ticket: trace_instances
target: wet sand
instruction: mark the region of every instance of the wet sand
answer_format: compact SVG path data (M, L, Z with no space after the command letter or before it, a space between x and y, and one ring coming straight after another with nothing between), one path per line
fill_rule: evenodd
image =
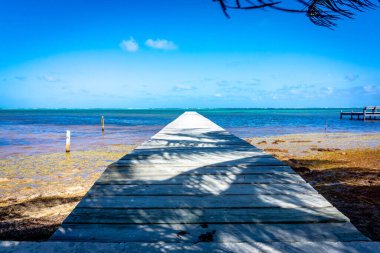
M0 240L47 240L85 194L108 165L117 160L132 150L133 146L115 144L104 148L84 151L75 151L68 155L64 153L37 154L30 156L21 155L0 159ZM349 217L354 225L367 236L374 240L380 240L380 134L330 133L332 134L301 134L254 138L246 139L252 144L288 163L345 215Z
M112 145L106 148L92 150L72 152L68 154L64 153L38 154L31 156L16 156L8 158L0 159L0 240L41 240L49 238L50 236L85 194L109 164L119 159L133 149L133 146L119 145Z

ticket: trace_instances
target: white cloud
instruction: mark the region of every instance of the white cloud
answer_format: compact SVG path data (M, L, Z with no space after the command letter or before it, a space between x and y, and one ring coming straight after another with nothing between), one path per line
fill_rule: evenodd
M224 96L220 93L216 93L215 95L214 93L214 97L219 97L217 98L222 97Z
M194 90L197 88L195 87L190 85L186 85L180 84L179 85L175 85L173 88L174 91L187 91Z
M364 92L364 93L369 94L376 94L380 92L380 86L368 85L364 85L366 86L362 86L362 88Z
M166 40L167 39L158 39L154 40L152 39L148 39L147 41L146 39L145 45L152 48L162 50L173 50L177 49L177 45L174 44L174 42Z
M50 75L44 75L39 77L38 78L38 79L43 81L50 82L58 82L62 81L58 78Z
M138 51L139 47L138 42L137 44L136 40L132 37L131 36L129 40L124 40L120 43L120 47L125 51L130 52L134 52Z

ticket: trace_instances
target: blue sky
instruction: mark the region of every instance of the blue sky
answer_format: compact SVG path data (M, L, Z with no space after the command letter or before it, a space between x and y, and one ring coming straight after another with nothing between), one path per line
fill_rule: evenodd
M358 14L354 20L341 20L334 31L313 25L305 16L271 11L230 11L231 20L225 17L217 4L209 0L164 0L160 1L86 0L4 0L0 9L0 108L119 108L218 107L353 107L380 104L380 10L372 10Z

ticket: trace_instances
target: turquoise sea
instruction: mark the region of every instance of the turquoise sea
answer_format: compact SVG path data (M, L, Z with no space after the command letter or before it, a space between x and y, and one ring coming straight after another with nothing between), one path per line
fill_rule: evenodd
M62 151L64 146L66 130L70 130L72 134L72 150L79 150L116 144L138 144L147 139L185 111L189 110L198 112L239 137L267 136L298 133L323 132L380 132L380 121L363 121L344 119L340 121L339 116L341 108L327 109L311 109L306 109L32 109L0 110L0 156L3 157L16 154L30 154ZM106 130L103 135L100 126L100 118L102 114L105 118ZM345 111L362 110L353 108L345 109Z

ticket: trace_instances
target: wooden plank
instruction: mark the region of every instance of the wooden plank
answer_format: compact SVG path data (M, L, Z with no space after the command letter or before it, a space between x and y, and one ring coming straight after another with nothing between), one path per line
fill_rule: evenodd
M182 157L186 156L186 158L201 158L206 155L212 157L223 157L234 159L240 159L252 157L263 157L272 158L274 157L259 150L251 151L233 150L216 148L210 149L212 148L204 148L208 150L196 149L171 149L162 151L154 150L150 151L144 150L134 151L128 154L125 158L134 159L160 158L176 158L180 155Z
M189 164L196 166L201 166L218 167L222 166L251 165L255 165L259 166L264 165L285 165L284 163L274 158L266 158L268 157L260 158L250 158L240 159L239 161L235 160L223 159L224 158L218 159L211 159L207 157L203 159L195 160L183 158L182 159L176 158L178 159L167 159L167 160L156 158L158 159L131 159L127 157L119 160L112 165L119 164L117 165L133 164L146 165L151 166L151 164L163 164L181 166L186 166Z
M178 160L178 159L195 161L198 160L224 160L232 162L240 162L240 160L246 161L245 160L249 161L252 159L263 159L267 158L269 160L276 160L271 155L261 152L229 152L227 151L219 152L216 150L213 152L201 152L203 151L198 152L194 151L190 152L169 152L150 154L129 154L126 156L121 158L120 160L145 160L143 161L159 160L163 161L171 159Z
M239 144L244 142L244 141L236 137L222 136L219 137L215 135L216 136L210 136L198 135L189 133L188 135L184 134L180 135L181 134L172 133L174 134L157 134L150 139L155 140L178 141L192 141L201 142L220 143L224 143ZM210 131L206 132L205 130L205 133L210 133Z
M317 253L336 252L359 253L379 253L380 242L363 242L359 241L353 242L294 242L286 243L280 242L262 243L258 242L242 243L212 243L214 242L192 244L190 243L148 243L144 244L136 243L125 243L125 252L131 253L142 252L148 248L149 253L162 253L163 249L168 253L199 252L214 252L237 253L277 253L281 252L292 253L311 253L309 252Z
M207 184L213 185L219 183L227 183L231 184L235 183L244 184L253 184L257 183L261 184L278 183L296 184L306 182L300 176L292 173L271 174L242 175L204 175L180 174L173 177L165 175L146 175L148 176L140 175L125 175L120 176L119 174L103 174L96 182L96 184L134 184L143 185L147 184L170 185L184 185Z
M163 141L174 143L174 142L181 143L190 143L192 142L200 144L200 143L215 144L222 144L227 145L225 144L232 145L244 145L244 141L239 139L226 139L206 138L195 138L197 137L182 138L170 137L166 135L167 136L160 136L160 138L154 138L153 136L152 140Z
M64 224L81 223L106 223L129 224L201 224L224 223L244 224L271 223L300 223L345 222L350 221L334 207L328 207L321 209L299 208L253 208L231 209L148 209L144 210L138 209L125 209L77 208L72 212L66 220Z
M143 166L130 166L111 166L102 174L105 175L117 174L121 177L130 177L136 175L153 175L151 176L160 175L170 175L175 176L179 174L200 175L240 175L261 174L265 174L286 173L295 174L294 170L287 166L241 166L209 167L205 166L200 168L191 169L194 167L181 167L159 166L153 166L149 167Z
M305 195L303 194L295 195L222 195L212 196L208 195L204 196L158 196L85 196L77 206L78 207L111 208L138 208L142 209L147 208L250 208L281 207L285 208L300 207L314 207L318 208L329 207L332 205L319 194L311 194Z
M257 155L243 156L245 155L240 156L231 154L222 154L214 153L216 154L208 153L210 154L203 153L187 155L188 154L175 153L177 154L167 154L161 155L157 154L153 155L129 155L120 159L118 162L122 162L131 161L130 163L141 163L170 164L181 162L186 164L190 163L195 164L205 164L203 165L212 164L217 164L221 163L236 164L255 161L262 160L261 163L264 162L271 164L285 164L280 162L274 158L270 155L263 153L257 153Z
M23 253L27 252L32 253L53 253L57 252L62 253L82 252L101 253L109 252L128 253L139 253L143 252L156 253L177 253L190 252L194 253L199 252L214 252L237 253L277 253L281 252L292 253L317 253L336 252L359 253L379 253L380 242L354 241L356 242L313 242L309 241L305 242L273 242L265 243L261 242L239 243L217 243L213 242L201 243L164 243L160 242L156 243L138 243L134 242L122 243L92 242L45 241L39 242L15 241L0 241L0 252L5 253Z
M264 171L265 170L271 170L275 171L278 169L280 172L282 169L287 170L286 168L290 168L289 166L282 164L273 165L263 164L247 163L225 164L221 164L215 167L214 164L201 166L194 164L188 163L190 164L153 164L155 163L149 164L129 163L127 164L113 163L106 168L108 169L104 172L115 170L137 170L146 171L167 170L188 171L192 169L193 173L205 171L229 171L227 170L235 171L240 170L244 171L246 169L253 171L256 169ZM293 169L288 173L292 173Z
M198 148L196 149L205 148L241 148L250 147L250 144L246 143L220 143L210 142L188 141L174 141L160 140L156 140L154 141L149 141L149 143L144 144L138 147L141 149L163 148Z
M305 194L316 194L317 192L308 184L295 184L297 185L289 184L235 184L231 185L227 183L223 184L217 184L213 185L203 184L199 184L196 188L191 185L179 187L176 185L113 185L95 184L86 195L103 196L107 195L112 196L153 196L196 195L273 195L284 194L282 195Z
M182 140L193 139L198 140L205 139L213 141L222 141L227 140L227 141L231 140L239 142L242 142L243 140L225 131L215 131L211 129L207 128L205 128L197 131L193 130L180 129L178 130L167 130L165 129L161 131L156 134L151 138L152 140L157 139L161 139L172 140L170 139Z
M262 242L275 242L320 241L364 241L368 240L349 223L318 223L314 224L209 224L205 229L203 225L183 224L135 225L123 224L63 224L49 240L70 241L127 242L154 242L177 243L181 242L186 243L195 243L199 242L199 238L209 233L212 235L213 242L220 243L224 243L228 242L233 243L245 242L249 243Z
M191 148L185 147L159 147L161 146L151 147L147 146L143 148L140 148L141 146L138 147L128 154L147 154L145 155L160 153L160 154L167 153L179 153L183 154L190 153L199 153L201 152L206 153L210 152L211 153L216 152L223 153L230 152L228 153L250 152L263 152L263 151L259 149L252 146L248 147L241 146L235 147L229 147L231 146L223 147L189 147Z

